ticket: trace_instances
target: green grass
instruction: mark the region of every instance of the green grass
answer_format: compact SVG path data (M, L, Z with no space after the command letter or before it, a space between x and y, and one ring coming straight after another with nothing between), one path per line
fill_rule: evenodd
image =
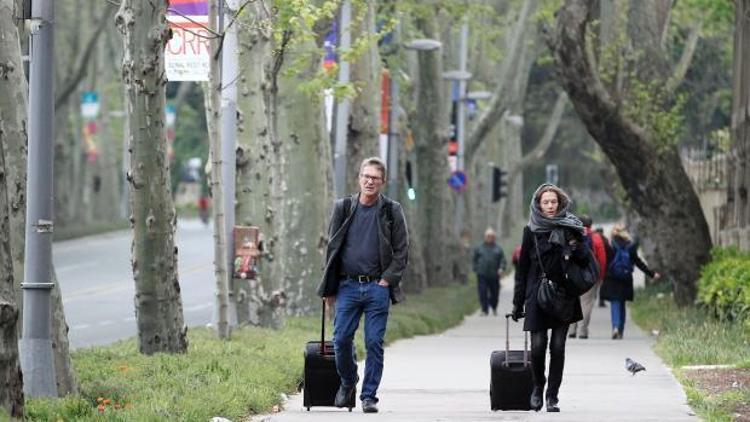
M187 355L161 354L149 357L138 354L136 341L132 339L107 346L73 352L73 361L79 382L80 394L62 399L32 399L27 401L27 419L37 421L78 420L205 421L214 416L222 416L234 420L253 414L266 412L281 401L281 393L294 393L301 380L303 366L302 351L305 343L319 336L320 317L289 318L284 329L278 331L256 328L244 328L234 332L230 341L219 341L212 330L192 329L189 333L190 346ZM386 338L387 342L416 335L440 332L457 324L477 308L473 284L430 289L419 295L408 295L407 301L392 308ZM109 400L102 413L96 409L102 399ZM364 350L361 334L357 339L358 350Z
M690 404L703 420L712 421L731 421L733 410L740 404L750 402L750 390L746 388L712 396L697 388L680 367L690 365L709 365L722 364L750 368L750 333L743 323L717 319L706 308L699 306L680 308L676 306L669 291L669 286L662 284L638 290L631 308L631 314L636 323L647 331L658 330L659 334L655 346L655 350L667 364L675 368L675 374L685 389Z

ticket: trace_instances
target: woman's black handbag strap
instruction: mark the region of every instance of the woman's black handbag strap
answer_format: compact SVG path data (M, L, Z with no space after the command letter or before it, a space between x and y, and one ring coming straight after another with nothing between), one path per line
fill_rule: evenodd
M546 278L546 272L544 268L542 263L538 246L538 243L536 235L533 232L532 235L534 238L534 242L537 255L538 262L541 270L542 272L542 278Z

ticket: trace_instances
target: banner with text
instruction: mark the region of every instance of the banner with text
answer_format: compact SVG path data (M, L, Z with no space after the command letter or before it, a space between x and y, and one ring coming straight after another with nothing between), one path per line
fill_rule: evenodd
M169 6L167 10L167 20L172 32L172 37L165 49L165 67L167 79L171 81L208 81L210 65L210 39L212 35L208 29L208 0L169 0Z

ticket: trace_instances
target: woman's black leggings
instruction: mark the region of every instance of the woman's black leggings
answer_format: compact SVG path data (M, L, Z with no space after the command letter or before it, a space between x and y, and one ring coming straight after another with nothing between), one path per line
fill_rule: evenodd
M545 397L557 398L562 378L565 356L565 346L567 335L567 326L560 327L551 329L551 340L549 341L550 355L549 383ZM545 374L545 364L546 352L548 341L548 330L531 331L531 353L532 373L535 386L539 387L543 389L546 381Z

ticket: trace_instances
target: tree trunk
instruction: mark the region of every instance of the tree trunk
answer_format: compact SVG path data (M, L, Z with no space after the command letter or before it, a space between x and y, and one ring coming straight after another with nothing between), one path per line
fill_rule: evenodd
M417 216L415 223L417 235L421 239L428 283L432 285L444 285L451 281L453 268L447 258L449 241L455 237L449 224L451 212L449 193L446 184L449 174L447 143L448 143L448 132L443 115L442 75L442 63L439 51L418 51L418 70L416 116L414 128L416 167L411 170L415 173ZM427 38L434 38L437 32L434 17L422 17L417 20L417 25Z
M265 239L263 255L256 280L250 282L246 280L235 280L236 292L238 303L238 323L249 323L255 325L260 324L259 313L267 298L262 292L270 292L280 288L271 276L271 270L276 253L275 218L276 214L271 195L274 183L279 181L272 177L272 163L276 154L271 143L268 115L268 100L271 95L271 86L268 82L266 68L270 63L270 28L265 28L265 24L272 24L262 7L253 4L248 6L245 13L240 17L242 24L248 24L249 30L239 32L239 62L240 70L238 109L239 110L236 185L236 220L238 224L248 226L253 225L258 226ZM252 22L263 22L264 25L251 25Z
M355 59L351 65L352 72L351 81L358 86L358 94L351 103L351 113L348 127L347 146L347 169L346 192L350 193L359 191L358 177L360 164L366 157L379 156L381 93L381 74L380 57L377 43L373 42L371 46L360 56ZM363 19L358 28L352 31L352 39L370 36L375 33L376 4L374 0L368 0L360 5L366 9Z
M149 4L132 0L123 0L115 20L123 36L123 81L127 87L130 146L130 168L128 173L132 213L130 219L134 234L132 249L132 265L136 288L135 300L140 352L146 354L161 352L182 353L187 352L187 328L184 322L177 270L177 250L174 239L176 216L171 194L165 132L165 85L163 52L170 32L165 22L166 0Z
M750 152L750 0L736 0L735 5L735 22L733 72L732 90L733 94L732 115L732 151L729 162L728 175L727 204L721 224L721 244L726 245L734 245L746 250L750 250L750 237L748 233L748 217L750 213L750 201L748 197L748 191L750 183L750 173L748 169L748 160Z
M707 225L697 197L683 168L676 148L672 146L657 146L652 135L625 116L607 92L590 60L586 45L586 33L594 1L590 0L567 0L558 13L556 28L548 34L547 43L554 56L556 71L578 114L590 133L614 165L632 206L649 225L648 236L657 241L666 266L660 269L672 280L677 304L684 305L692 304L696 294L696 284L701 266L708 261L711 242Z
M275 125L283 171L282 194L276 197L281 200L275 205L283 212L283 221L277 221L279 248L276 264L287 299L287 313L294 315L308 314L319 309L319 299L316 294L317 281L321 279L327 235L327 229L333 192L332 181L331 145L325 130L324 108L321 96L311 96L298 89L301 83L314 77L321 65L321 56L313 43L295 40L284 54L294 58L304 57L304 66L298 72L289 72L284 66L280 67ZM283 64L293 65L294 61L287 58Z
M17 291L15 284L16 276L14 270L13 242L14 230L13 208L18 206L18 168L11 172L6 166L7 159L11 156L6 152L10 148L15 148L26 143L26 83L23 71L18 33L12 19L14 6L11 0L0 0L0 92L4 93L0 98L0 387L0 408L15 418L24 418L24 398L18 346L19 318ZM26 162L22 161L15 166Z

